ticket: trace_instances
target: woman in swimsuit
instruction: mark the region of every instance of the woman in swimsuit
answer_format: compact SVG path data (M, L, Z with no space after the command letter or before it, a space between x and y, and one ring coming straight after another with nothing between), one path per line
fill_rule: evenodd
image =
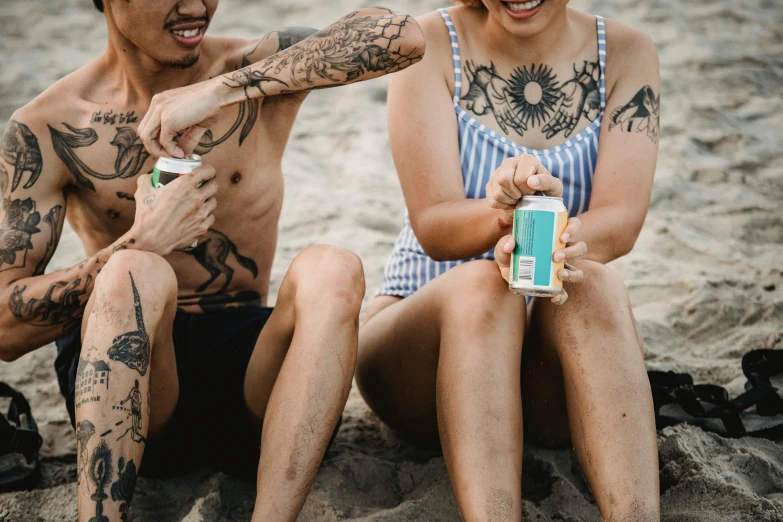
M659 73L656 47L648 36L622 24L567 8L567 0L535 0L520 5L494 0L462 0L461 5L420 17L428 48L423 62L391 78L388 103L390 141L408 212L385 271L384 282L361 330L357 381L364 398L376 414L397 433L420 444L441 445L461 514L467 520L520 520L523 423L528 439L547 444L572 444L604 520L613 521L659 520L658 460L652 400L644 365L642 343L623 280L605 264L629 252L641 230L649 203L657 154ZM538 191L562 196L571 217L562 239L567 247L553 256L567 263L561 274L568 298L524 300L509 292L506 281L513 242L509 235L514 206L523 195Z

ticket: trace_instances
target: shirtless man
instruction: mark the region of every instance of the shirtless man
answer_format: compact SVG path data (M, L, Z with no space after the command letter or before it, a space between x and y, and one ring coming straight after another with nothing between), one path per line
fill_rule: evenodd
M309 90L361 81L400 70L421 60L424 44L420 29L412 19L377 7L353 12L321 31L300 28L273 32L256 41L204 36L219 0L94 0L109 26L106 53L61 80L13 115L0 145L0 358L8 362L55 340L58 345L57 371L72 421L91 428L79 440L78 520L119 521L144 454L144 474L176 473L204 464L257 479L258 492L253 521L294 520L300 511L347 399L356 360L358 315L365 289L361 262L353 253L327 246L311 246L297 256L283 279L274 311L266 305L283 191L281 159L297 111ZM140 141L138 126L154 99L169 99L185 85L197 86L203 102L213 105L208 124L189 131L178 143L202 155L204 167L161 188L152 188L149 174L155 159ZM89 257L74 267L43 275L55 249L66 217L82 241ZM122 402L137 386L141 411L133 437L123 437L131 421ZM121 479L124 496L109 495Z

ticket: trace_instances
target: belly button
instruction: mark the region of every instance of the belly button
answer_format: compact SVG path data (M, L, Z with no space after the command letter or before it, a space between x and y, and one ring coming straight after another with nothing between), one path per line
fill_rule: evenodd
M119 217L121 215L117 211L113 209L109 209L108 211L107 209L107 214L110 219L115 219Z
M242 175L238 172L237 172L232 175L231 180L232 183L237 184L241 181L242 177Z

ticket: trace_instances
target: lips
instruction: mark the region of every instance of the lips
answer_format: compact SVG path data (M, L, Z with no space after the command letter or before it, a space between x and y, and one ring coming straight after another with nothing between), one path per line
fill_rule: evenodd
M526 2L502 2L503 5L507 13L514 19L526 19L532 17L540 11L542 4L547 0L534 0Z
M199 45L203 37L205 26L202 24L189 24L170 29L169 32L176 41L183 46L189 48L193 48Z

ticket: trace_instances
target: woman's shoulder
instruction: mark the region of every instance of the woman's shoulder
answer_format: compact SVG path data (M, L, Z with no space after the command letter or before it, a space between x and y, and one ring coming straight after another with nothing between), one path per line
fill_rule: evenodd
M656 45L652 37L643 31L621 22L605 18L606 52L606 76L607 92L611 93L612 88L619 79L629 76L646 75L654 71L657 75L658 65L658 53Z

